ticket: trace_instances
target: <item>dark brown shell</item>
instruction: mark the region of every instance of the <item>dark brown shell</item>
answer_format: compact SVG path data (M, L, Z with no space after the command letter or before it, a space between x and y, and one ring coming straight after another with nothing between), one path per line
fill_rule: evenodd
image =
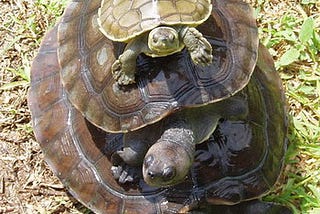
M260 48L257 66L248 85L236 95L247 100L249 108L249 115L242 121L236 121L222 120L213 134L208 141L198 145L194 164L190 173L184 182L170 188L158 189L149 187L141 180L139 184L126 185L117 183L111 174L110 155L122 145L122 134L114 134L105 132L88 122L69 100L60 78L60 68L57 57L57 27L47 34L42 43L39 53L33 63L31 75L31 87L29 93L29 102L35 135L43 151L46 160L55 173L70 191L73 196L95 212L112 214L125 213L171 213L184 212L197 205L193 199L197 198L209 209L209 213L216 213L216 207L211 204L227 203L231 204L259 197L268 191L271 186L275 183L282 167L283 157L286 147L286 131L287 125L285 113L283 93L279 76L274 69L272 59L264 47ZM141 57L138 62L147 66L153 65L153 61ZM166 60L168 65L178 58L174 57ZM188 54L184 53L179 58L187 58ZM171 78L166 75L162 78Z
M168 57L158 58L151 58L142 54L138 57L136 84L119 88L112 77L110 67L122 52L124 46L119 43L111 42L100 32L97 22L97 11L100 5L100 0L72 2L66 10L58 26L58 56L62 81L68 97L71 102L91 122L105 131L114 132L124 132L136 129L155 122L183 107L195 106L219 101L231 96L243 88L248 82L255 66L257 57L258 41L257 29L250 6L239 0L212 1L212 13L206 22L197 27L212 45L214 58L212 65L205 67L195 66L189 56L185 55L186 50Z

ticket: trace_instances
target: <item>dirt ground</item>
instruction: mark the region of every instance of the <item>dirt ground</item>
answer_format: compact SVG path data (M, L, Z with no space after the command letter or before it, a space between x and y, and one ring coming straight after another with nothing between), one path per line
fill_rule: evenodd
M67 194L64 188L45 163L40 149L38 144L35 140L32 131L30 119L30 113L27 104L27 98L28 85L27 80L23 78L23 73L27 73L30 68L30 64L44 32L54 20L54 15L46 12L48 11L44 5L49 2L40 3L36 1L6 1L0 0L0 87L4 87L6 90L0 90L0 213L76 213L82 210L83 206ZM21 71L21 75L16 73Z

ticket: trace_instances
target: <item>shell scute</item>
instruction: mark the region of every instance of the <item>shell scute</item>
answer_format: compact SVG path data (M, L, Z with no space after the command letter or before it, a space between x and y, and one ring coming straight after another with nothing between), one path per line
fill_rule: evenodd
M175 22L177 20L181 20L181 15L179 14L170 14L170 16L168 16L164 18L163 17L163 22Z
M102 40L104 36L101 33L99 29L99 27L97 19L97 14L91 16L85 24L84 28L88 30L85 31L85 38L87 39L86 44L89 51L90 51L92 45L94 45Z
M178 16L180 15L176 13L176 8L174 4L174 1L162 1L158 3L158 5L157 9L160 17L163 17L165 21L167 18L168 17L174 16ZM180 19L176 19L177 21Z
M147 200L142 203L141 202L140 200L125 200L124 203L124 213L136 214L147 213L158 213L159 211L156 204L151 201L147 201Z
M235 35L248 35L248 37L249 37L247 41L243 41L243 39L235 37L233 41L234 43L239 45L240 46L246 47L247 49L251 49L254 44L251 42L249 42L249 41L254 38L251 38L252 35L257 34L257 29L255 28L249 27L248 28L247 23L235 23L231 33Z
M38 95L41 99L42 100L46 101L47 105L45 106L41 105L36 105L40 108L42 106L42 108L50 108L51 105L55 104L56 101L58 97L56 96L62 93L57 89L52 87L53 84L57 84L57 83L59 80L59 78L55 76L52 76L52 77L44 79L43 79L41 84L39 84L36 86L39 93ZM54 91L57 90L59 91ZM43 110L45 109L40 109Z
M59 77L55 75L49 75L58 70L57 66L53 66L48 61L47 69L42 72L38 72L37 77L33 78L31 83L34 90L30 91L29 97L30 97L29 103L32 103L32 107L34 110L34 116L40 117L40 113L51 107L53 105L55 105L59 97L62 93L62 90L52 86L58 83L56 82L59 81ZM33 63L33 67L34 71L42 71L40 66L43 66L46 61L43 61L41 57L37 57ZM39 103L39 100L35 100L34 97L37 97L43 101ZM35 126L41 121L36 121ZM46 53L49 55L52 53Z
M145 125L145 122L142 117L140 112L136 112L130 115L131 116L124 115L121 117L120 118L120 128L121 132L127 132L132 130L131 126L132 127L137 127L139 124L144 123Z
M60 60L61 64L61 67L65 67L67 66L72 67L76 65L70 65L70 63L77 63L78 60L79 62L80 57L79 53L75 53L74 49L75 50L77 50L77 44L78 40L76 39L69 39L71 40L61 42L61 46L59 48L59 53L58 58L62 59L64 60ZM71 72L74 70L70 70Z
M76 167L71 170L71 172L65 181L68 185L71 190L71 194L77 196L78 193L81 193L81 202L87 204L90 208L90 204L94 202L100 185L96 181L94 178L95 177L93 169L91 169L87 163L88 162L81 162L76 165Z
M54 111L50 109L41 109L42 115L37 115L40 119L36 120L33 125L36 130L40 131L36 135L37 139L41 140L42 144L40 145L44 148L45 152L48 148L48 150L53 150L55 149L50 147L50 141L54 141L55 137L64 131L65 127L63 126L52 126L50 125L52 121L63 121L66 116L67 111L65 108L64 104L62 102L51 105L57 108L60 108L59 112Z
M103 116L101 117L103 117L101 126L100 126L101 128L106 127L112 127L112 129L119 130L121 129L120 123L120 119L118 115L111 114L110 112L103 114Z
M77 56L71 60L66 62L61 69L61 75L65 81L65 87L69 89L71 88L73 84L75 84L74 80L78 78L78 73L81 67L80 62L80 61ZM65 46L64 46L65 48L67 47Z
M137 23L141 23L146 20L154 20L155 22L160 20L160 15L158 11L158 8L154 6L153 5L151 1L149 1L142 5L141 6L141 7L137 9L140 15L139 19L135 20L137 19L130 20Z
M193 1L177 0L175 6L176 4L177 12L177 13L187 15L187 14L191 15L190 14L195 12L199 14L199 15L206 12L204 11L195 11L197 7L196 6L197 2ZM195 21L199 19L201 19L201 17L198 17L198 19L194 19Z
M87 100L87 104L89 102L93 104L91 105L86 105L87 109L85 113L85 116L90 118L94 118L94 119L96 122L97 126L101 126L101 125L103 122L103 117L104 111L103 107L104 107L102 103L99 101L97 97L91 97Z
M61 21L66 22L70 19L72 19L77 16L79 16L83 10L83 7L86 6L86 3L82 1L71 1L67 8L66 8L64 12L64 16L61 19Z
M116 20L120 18L124 15L133 10L131 9L132 1L113 1L113 4L109 7L111 8L105 11L108 12L108 10L111 10L114 18Z
M110 42L106 42L106 41L101 40L93 46L91 47L89 46L91 51L89 51L88 58L88 68L93 67L96 69L88 69L88 73L87 80L92 85L94 92L95 90L98 94L101 90L109 80L110 78L109 74L111 71L111 66L115 59L114 54L114 50L110 48Z
M88 207L97 213L101 213L116 214L122 213L123 202L124 198L117 197L117 196L111 193L113 192L107 189L101 188L102 185L99 185L99 188L97 188L96 192L93 196L93 198L88 205ZM107 212L100 212L101 210L105 210Z
M132 26L135 26L139 24L139 22L132 21L135 20L139 20L140 18L140 13L139 15L138 11L133 10L131 11L130 11L122 16L119 20L119 25L123 28L128 28ZM115 24L114 28L116 29L117 27Z
M84 113L85 112L92 107L87 105L87 104L90 98L90 96L86 96L89 92L87 88L86 84L83 79L84 78L76 78L71 81L72 82L66 82L68 83L63 86L70 91L68 97L71 101L72 102L76 103L77 108L84 109Z
M96 161L95 160L94 166L99 172L101 176L100 176L103 182L108 184L115 189L118 187L117 181L113 178L112 174L110 174L110 169L112 165L110 161L110 160L107 159L107 156L103 156ZM123 189L119 189L118 192L123 191ZM111 141L110 143L112 143Z
M43 139L38 139L43 150L45 156L48 163L52 168L55 173L59 178L64 180L69 176L72 169L74 167L78 164L80 160L79 161L78 151L72 140L72 136L70 132L65 130L67 130L67 125L60 124L61 129L58 133L51 133L47 135L45 141L39 141ZM54 118L52 121L47 123L49 124L53 121L64 121L68 116L64 114L60 114L64 116ZM56 110L63 106L55 106ZM38 133L41 133L40 129ZM53 139L52 136L56 136ZM50 135L52 134L57 134L55 135ZM65 111L68 113L68 110ZM47 117L44 118L48 119Z
M129 112L132 112L128 109L141 109L141 107L145 105L145 101L141 98L141 95L139 90L129 90L125 91L121 90L117 84L113 84L108 87L106 87L102 93L102 97L105 102L110 110L114 111L118 111L119 114L124 114L122 115L129 114ZM114 96L109 96L110 94L114 94Z
M160 120L165 113L166 111L166 109L170 108L166 102L159 102L155 103L152 103L148 104L143 108L141 112L143 116L143 119L146 124L154 122L154 120Z

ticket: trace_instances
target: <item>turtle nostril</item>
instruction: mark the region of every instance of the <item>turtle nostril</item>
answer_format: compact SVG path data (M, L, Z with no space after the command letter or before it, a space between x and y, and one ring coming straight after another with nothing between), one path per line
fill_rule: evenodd
M161 38L161 42L164 43L165 43L169 40L166 38Z
M155 177L155 173L151 171L147 171L149 172L147 173L150 178L153 179Z
M176 37L172 34L169 35L169 40L170 42L174 42L175 38Z

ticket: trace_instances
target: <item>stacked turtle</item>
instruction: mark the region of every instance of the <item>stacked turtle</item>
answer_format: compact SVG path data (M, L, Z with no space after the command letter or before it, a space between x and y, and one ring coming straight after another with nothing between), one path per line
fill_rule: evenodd
M286 208L253 200L265 194L276 181L280 173L286 148L286 122L284 98L280 80L274 69L272 59L265 48L258 45L258 35L251 8L241 1L178 0L174 1L160 0L154 1L146 0L120 1L101 0L78 0L69 4L59 23L46 35L32 67L32 79L29 97L29 103L32 114L34 130L48 163L73 196L97 213L155 213L214 212L222 208L232 213L241 211L248 213L253 210L289 212ZM214 205L236 205L220 207Z

